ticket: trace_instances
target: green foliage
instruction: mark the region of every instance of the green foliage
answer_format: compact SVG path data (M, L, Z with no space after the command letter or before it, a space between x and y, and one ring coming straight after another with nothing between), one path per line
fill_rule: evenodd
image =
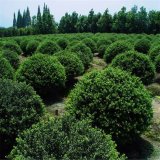
M26 55L32 55L36 50L38 48L39 42L34 40L32 40L29 42L28 43L26 47Z
M111 62L114 58L116 55L123 53L126 51L132 50L132 45L131 47L130 43L128 43L125 41L117 41L113 43L109 46L107 48L104 55L104 59L106 63L111 63Z
M134 44L134 49L139 52L146 54L147 54L150 48L151 44L149 40L145 38L143 38L141 39L136 41L135 46Z
M0 59L0 78L11 79L13 79L14 73L14 69L13 68L7 59L5 59L1 54Z
M65 69L55 57L52 57L48 55L39 54L35 54L27 59L27 60L23 62L19 68L16 73L16 79L23 82L24 81L28 84L29 84L41 95L46 95L50 93L51 92L56 92L57 90L58 89L64 87L65 82L66 78L65 73Z
M88 120L84 120L76 122L75 118L68 116L66 116L61 118L51 119L47 121L43 121L32 127L32 128L27 130L20 135L17 140L17 145L12 151L9 157L12 159L37 159L41 160L46 159L57 159L67 160L71 159L84 160L92 159L94 160L101 159L106 160L110 159L123 160L126 158L124 156L120 156L118 152L116 151L116 147L115 143L111 140L111 136L105 134L101 131L97 129L92 128Z
M44 106L40 97L36 95L36 93L33 89L32 87L23 83L14 82L10 80L0 79L0 143L1 141L0 150L0 158L2 158L9 153L15 143L15 139L20 132L28 128L33 124L39 121L40 117L44 114Z
M89 47L88 48L85 44L81 43L80 43L73 45L70 49L71 51L76 53L80 58L81 59L83 64L85 68L88 68L90 64L91 60L92 62L93 56L93 55Z
M66 75L68 81L74 79L74 77L82 75L84 71L84 67L82 62L78 56L76 54L69 51L59 51L61 52L56 52L58 53L54 54L60 62L63 65L65 69Z
M156 57L160 54L160 45L154 47L149 51L149 55L152 61L155 62Z
M45 40L47 41L42 42L37 49L37 52L39 52L43 54L47 54L52 55L57 52L61 50L59 46L55 43L49 40Z
M118 67L124 70L128 71L132 74L140 78L145 85L152 83L155 77L155 67L154 65L147 55L142 54L134 51L130 51L116 56L113 60L111 64L112 67Z
M98 51L99 54L98 55L99 57L103 57L105 53L107 46L103 44L99 46Z
M160 72L160 55L158 55L155 60L155 64L156 70L159 74Z
M102 129L108 134L111 134L114 140L119 144L123 144L132 140L137 136L144 132L150 124L153 114L150 94L147 91L141 82L137 77L132 76L126 72L121 70L117 68L112 68L110 67L100 72L98 71L94 71L84 76L76 86L71 92L68 98L67 105L67 109L70 113L75 115L79 119L83 119L88 117L92 120L92 125Z
M29 39L25 39L20 42L20 47L24 54L26 54L26 48L29 42Z
M10 63L14 69L17 69L20 63L19 57L17 53L13 51L8 50L4 50L0 52L0 53L2 57L7 59Z
M91 49L92 53L95 53L97 50L96 43L90 38L86 38L82 40L82 41L85 45Z
M61 38L57 40L57 43L63 50L66 49L67 45L68 47L69 41L68 40L64 38Z
M5 42L2 48L3 50L7 50L5 49L13 51L20 55L22 52L20 48L16 43L12 42Z
M112 42L110 39L104 37L100 37L97 42L97 45L98 49L101 45L105 45L106 47L110 45Z

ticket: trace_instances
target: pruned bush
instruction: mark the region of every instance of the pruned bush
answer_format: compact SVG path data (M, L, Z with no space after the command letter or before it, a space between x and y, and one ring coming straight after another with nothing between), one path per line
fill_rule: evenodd
M14 70L12 66L11 65L8 60L3 57L2 56L1 54L0 59L0 78L9 79L13 79L14 74Z
M7 59L9 61L13 68L17 69L20 63L20 60L18 54L16 52L9 50L4 50L0 52L0 53L2 57Z
M63 66L64 66L66 74L67 80L70 81L68 80L73 80L75 76L76 77L82 75L84 71L84 67L82 62L78 56L76 54L69 51L65 51L61 52L62 51L58 52L55 55Z
M109 46L107 48L104 55L104 59L106 63L111 63L111 62L114 58L116 55L123 53L126 51L132 50L133 49L131 45L129 44L131 43L126 43L126 41L117 41L113 43Z
M92 53L95 53L97 50L96 43L90 38L86 38L82 40L82 41L85 45L91 49Z
M28 128L33 124L39 121L40 117L44 114L44 106L40 97L36 95L36 93L33 89L33 88L28 85L24 83L12 82L14 81L4 79L0 79L0 154L0 158L2 158L9 153L15 143L15 139L20 132Z
M2 48L3 50L7 50L5 49L13 51L20 55L22 52L21 48L18 46L19 45L13 42L5 42Z
M152 61L155 62L156 57L159 55L160 55L160 45L156 46L149 51L149 55Z
M98 48L102 45L109 46L112 42L110 39L102 37L103 38L99 38L99 40L97 42L97 48Z
M23 52L23 54L26 54L26 48L29 42L29 39L23 39L20 43L20 47Z
M37 48L38 48L39 43L40 42L33 40L29 42L28 43L26 47L26 53L24 54L29 55L30 55L34 54Z
M152 102L150 95L141 82L137 77L132 76L126 72L116 68L109 67L104 70L100 72L98 71L94 71L84 76L71 92L68 98L67 103L67 109L71 114L76 115L77 119L82 119L88 117L92 120L92 125L102 129L108 134L111 134L114 140L119 144L124 144L133 140L137 136L144 132L150 124L153 115L152 106L151 102Z
M69 41L68 40L64 38L61 38L57 40L57 43L63 50L66 49L67 45L68 47Z
M145 85L152 83L155 77L155 67L154 65L147 55L143 54L134 51L130 51L119 55L114 58L111 64L111 66L116 67L118 67L124 70L128 71L132 74L140 78Z
M60 48L56 43L49 40L42 42L37 49L37 52L39 52L43 54L47 54L52 55L57 52L61 50Z
M147 90L149 90L152 96L160 96L160 85L156 83L154 83L152 84L148 86L147 85Z
M41 160L46 159L61 159L65 160L74 159L86 160L91 159L95 160L100 159L106 160L110 159L123 160L126 158L124 156L120 156L116 149L115 143L111 140L111 136L105 134L101 131L97 129L91 127L88 120L84 120L76 122L74 118L67 117L66 117L54 119L56 120L51 119L47 121L43 121L34 126L30 129L27 130L20 135L17 140L17 144L12 151L9 157L12 159L37 159Z
M48 55L39 54L35 54L27 59L27 60L23 62L19 68L16 73L16 79L23 82L24 81L28 84L29 84L41 95L46 95L51 93L49 92L57 92L57 89L64 87L65 81L66 79L65 70L64 68L56 58Z
M90 64L91 60L92 62L93 56L93 55L89 47L88 48L85 44L81 43L77 43L79 44L76 44L70 48L70 51L74 52L79 56L82 61L83 64L85 68L88 68Z
M105 53L107 46L102 44L102 45L99 46L98 51L99 54L98 55L99 57L103 57Z
M134 49L139 52L146 54L147 54L150 48L151 44L149 40L145 38L143 38L141 39L136 41L135 46L134 44Z

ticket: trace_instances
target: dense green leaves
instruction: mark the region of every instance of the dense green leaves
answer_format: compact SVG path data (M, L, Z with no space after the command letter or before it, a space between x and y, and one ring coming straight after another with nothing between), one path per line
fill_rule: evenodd
M88 120L83 120L78 122L73 118L69 116L64 116L66 117L54 119L56 120L51 119L47 121L43 121L36 125L35 125L30 129L21 134L17 140L17 145L12 151L9 158L16 159L37 159L41 160L46 159L57 159L67 160L71 159L84 160L92 159L95 160L99 159L108 160L123 160L126 158L123 156L119 156L119 153L115 150L116 144L111 140L111 136L105 135L102 131L95 129L91 127Z
M128 71L132 74L140 78L145 85L151 84L153 81L155 77L155 67L154 65L147 55L142 54L134 51L130 51L119 55L114 58L111 64L111 66L116 67L118 67L124 70Z
M15 143L15 139L20 132L28 128L33 124L39 121L40 117L44 114L44 106L41 99L40 98L33 89L32 87L23 83L14 82L10 80L5 80L0 79L0 145L0 158L4 158L5 154L6 156L12 148Z
M145 88L138 78L132 76L126 72L119 69L110 68L106 68L106 69L100 72L98 71L94 71L86 75L82 79L76 86L72 91L69 96L67 103L67 108L70 113L76 115L77 119L82 119L88 117L92 120L92 125L98 127L102 129L107 133L111 134L118 144L124 143L128 142L145 131L151 122L153 114L151 102L152 101L150 95Z
M117 41L113 43L109 46L108 47L105 52L104 57L105 62L109 63L112 62L112 61L116 55L117 56L119 54L124 53L126 51L132 50L132 48L131 44L125 41Z
M23 62L19 68L16 73L16 79L19 81L24 81L28 84L29 84L41 95L46 95L52 92L56 93L57 92L56 88L57 89L64 87L66 78L65 71L64 67L63 67L57 59L48 55L39 54L35 54L27 59L27 60Z

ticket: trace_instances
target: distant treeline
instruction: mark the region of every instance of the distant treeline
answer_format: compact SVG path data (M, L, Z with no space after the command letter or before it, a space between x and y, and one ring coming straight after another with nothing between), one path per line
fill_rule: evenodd
M93 33L102 32L129 33L140 33L155 34L160 33L160 11L154 11L154 10L147 12L146 8L142 7L138 10L138 6L134 6L130 11L126 11L126 7L122 7L121 10L113 15L110 14L108 9L105 10L104 13L97 13L96 15L93 9L90 11L88 15L78 15L75 11L71 14L66 13L61 19L59 23L55 23L54 16L50 12L49 8L44 4L43 11L42 13L39 6L38 11L36 16L30 17L30 13L29 8L21 14L19 9L17 16L14 12L13 27L7 28L0 28L0 37L9 36L19 36L23 35L42 34L65 33L76 33L91 32Z

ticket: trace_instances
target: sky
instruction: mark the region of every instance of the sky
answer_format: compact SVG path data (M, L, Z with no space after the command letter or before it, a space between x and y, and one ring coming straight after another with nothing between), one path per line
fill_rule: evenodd
M71 13L75 10L78 14L87 15L92 8L95 12L96 13L100 12L102 13L108 8L111 14L113 14L118 11L124 6L129 10L135 5L137 5L139 9L142 5L143 6L148 10L146 11L153 10L160 10L160 0L0 0L0 27L8 27L12 26L13 22L13 15L14 11L17 14L19 8L23 14L23 10L27 8L27 6L29 7L31 15L32 16L37 14L37 9L39 4L41 6L41 10L43 8L43 4L46 3L54 17L57 23L60 19L66 12Z

